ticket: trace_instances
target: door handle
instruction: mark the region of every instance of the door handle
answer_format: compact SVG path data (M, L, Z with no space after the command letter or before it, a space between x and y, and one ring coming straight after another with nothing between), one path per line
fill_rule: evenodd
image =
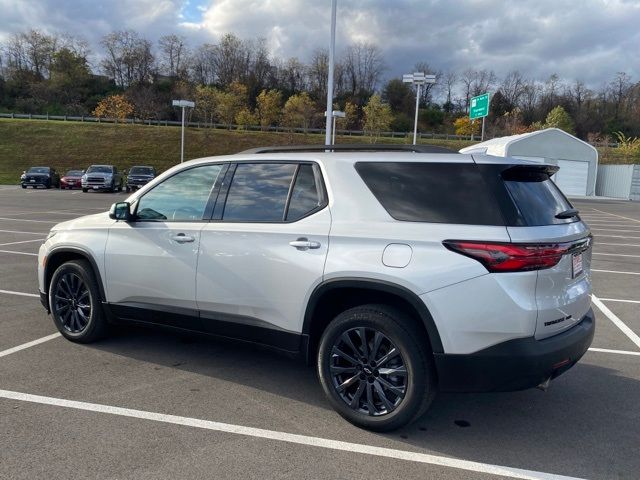
M172 241L174 241L181 244L184 243L188 243L193 242L195 241L195 237L187 235L183 233L179 233L170 237Z
M306 237L301 237L294 241L289 242L289 245L299 250L316 249L320 248L321 244L315 241L309 241Z

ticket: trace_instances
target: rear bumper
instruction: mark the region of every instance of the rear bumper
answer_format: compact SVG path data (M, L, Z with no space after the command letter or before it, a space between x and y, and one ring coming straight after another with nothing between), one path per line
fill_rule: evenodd
M450 392L480 392L521 390L534 387L548 379L557 377L573 366L584 354L592 343L595 330L595 317L591 308L580 322L567 331L542 340L536 340L532 337L510 340L472 354L463 355L457 354L434 354L439 380L440 390Z

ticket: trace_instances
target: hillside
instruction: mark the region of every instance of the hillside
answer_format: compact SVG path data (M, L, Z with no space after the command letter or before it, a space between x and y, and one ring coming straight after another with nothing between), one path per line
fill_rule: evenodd
M0 119L0 184L17 183L23 170L35 165L51 165L63 172L71 168L85 168L93 163L115 164L122 169L138 164L152 165L162 171L180 161L180 128L159 126L100 124L86 124L75 122L37 121ZM213 155L230 154L258 146L292 144L323 144L324 135L234 131L188 128L185 134L185 159L189 159ZM428 142L456 150L471 143L462 141L433 140ZM344 137L337 140L342 143L350 142L359 143L368 141L366 137ZM396 139L395 143L404 143L402 139ZM386 144L393 139L383 139Z
M141 125L89 124L74 122L39 121L0 119L0 184L18 184L20 173L33 165L51 165L63 172L71 168L85 168L93 163L115 164L122 169L138 164L154 165L161 172L180 161L180 129L176 127L149 126ZM189 128L186 132L185 159L234 153L258 146L292 144L322 144L325 136L314 134L296 134L235 131ZM420 143L444 146L455 151L472 143L468 141L450 140L424 140ZM623 163L621 158L613 148L600 151L602 163ZM367 137L347 137L338 137L338 143L359 143L368 141ZM381 143L403 143L411 141L407 139L380 139Z

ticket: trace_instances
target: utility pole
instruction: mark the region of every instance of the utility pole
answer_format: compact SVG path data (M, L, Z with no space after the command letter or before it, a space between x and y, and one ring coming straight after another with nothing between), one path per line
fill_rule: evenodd
M181 115L181 163L185 162L184 161L184 155L185 133L185 108L194 108L196 104L192 101L184 100L173 100L172 103L173 106L181 107L182 110Z
M332 133L332 126L333 116L328 113L333 111L333 99L334 77L335 40L336 24L336 20L337 0L332 0L331 11L331 33L329 55L329 65L328 72L326 118L326 126L325 145L331 145Z
M413 145L416 145L417 137L417 128L419 108L419 102L421 89L421 85L428 84L432 84L436 82L435 75L427 75L423 72L415 72L411 74L403 74L403 83L408 83L413 84L417 86L416 99L416 104L414 122Z

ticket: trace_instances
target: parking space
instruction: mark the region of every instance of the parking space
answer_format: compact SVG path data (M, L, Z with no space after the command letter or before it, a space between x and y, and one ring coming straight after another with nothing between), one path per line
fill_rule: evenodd
M104 341L89 345L72 344L60 337L37 299L36 254L41 240L55 223L81 215L99 212L124 195L1 188L0 193L0 432L0 478L65 478L74 477L143 478L467 478L472 479L637 478L640 465L637 449L640 444L640 345L635 342L640 330L640 272L640 234L640 205L627 202L579 200L574 202L594 231L593 279L597 318L597 332L592 348L574 369L552 382L550 389L496 394L440 395L426 416L403 430L382 435L363 431L342 420L325 401L312 368L268 352L198 336L135 328L123 329Z

